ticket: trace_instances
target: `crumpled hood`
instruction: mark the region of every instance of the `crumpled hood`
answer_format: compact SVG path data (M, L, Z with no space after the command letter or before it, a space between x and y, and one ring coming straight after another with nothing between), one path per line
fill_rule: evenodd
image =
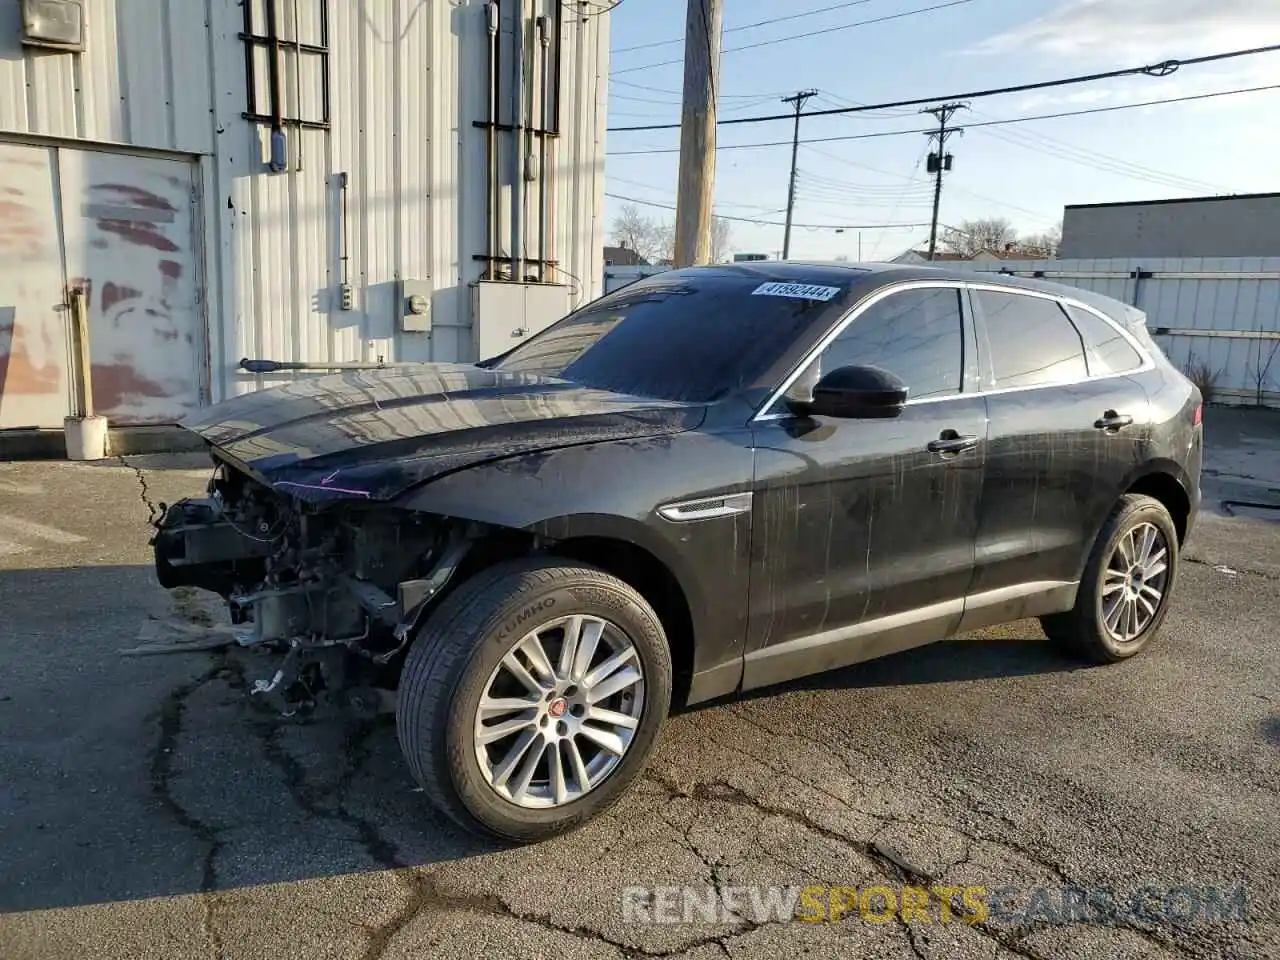
M388 500L421 483L457 469L513 455L599 441L664 436L698 427L705 412L702 406L632 396L584 387L567 381L458 364L434 364L342 373L243 395L193 414L182 423L264 482L284 493L309 501L340 499Z

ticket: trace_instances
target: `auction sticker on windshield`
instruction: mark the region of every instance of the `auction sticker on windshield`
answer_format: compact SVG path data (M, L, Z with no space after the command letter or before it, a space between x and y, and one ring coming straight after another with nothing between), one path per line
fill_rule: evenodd
M768 282L762 284L753 291L752 295L783 297L821 301L829 301L841 291L839 287L795 283L777 282Z

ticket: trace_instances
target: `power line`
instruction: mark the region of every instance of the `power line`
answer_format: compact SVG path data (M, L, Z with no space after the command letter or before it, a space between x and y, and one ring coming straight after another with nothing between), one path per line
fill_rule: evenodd
M589 13L580 13L583 20L593 17L597 17L609 13L618 8L625 0L613 0L610 2L595 4L590 3L589 0L577 0L577 2L570 2L570 0L562 0L562 5L571 8L585 6L595 6L599 8Z
M817 224L795 223L794 227L813 230L822 229L840 230L857 229L889 229L918 228L929 225L926 223L849 224ZM672 211L676 209L674 205L661 203L605 192L606 197L623 201ZM774 221L725 215L718 215L720 219L769 226L785 226L784 221Z
M1189 102L1227 96L1270 91L1280 89L1280 83L1260 86L1219 91L1209 93L1060 112L969 123L963 129L973 129L1035 121L1065 118L1161 105ZM861 134L814 138L800 141L802 146L817 143L843 142L888 137L925 134L932 131L921 129L872 132ZM717 150L748 149L790 145L790 140L738 144L717 145ZM612 151L609 156L649 155L679 152L672 148L658 148L627 151ZM812 113L805 116L813 116L818 114Z
M897 191L903 206L932 206L932 199L921 203L906 200L910 197L916 197L926 194L931 198L933 190L932 185L915 183L915 168L909 177L856 163L807 146L808 149L838 162L845 163L908 182L900 186L886 186L875 188L855 187L848 198L857 202L868 203L872 198L868 196L857 196L858 192L868 189L882 189L888 191ZM1056 221L1056 217L1046 218L1044 211L1032 210L1012 204L1007 201L976 192L961 185L952 184L951 188L989 203L1016 211L1040 221L1051 222ZM915 165L917 170L924 158L923 156ZM807 180L812 175L805 175ZM807 190L805 196L809 195Z
M903 195L904 184L867 185L843 184L832 181L819 181L801 171L798 184L804 196L820 196L867 201ZM912 189L917 199L932 195L929 185L919 184Z
M1221 192L1222 186L1170 173L1107 154L1096 150L1083 148L1046 134L1027 131L982 131L989 135L1022 148L1063 159L1106 172L1117 174L1165 186L1194 190ZM974 109L974 114L992 119L1000 119Z
M945 101L972 99L1058 87L1138 75L1161 77L1170 75L1183 67L1280 51L1280 43L1267 46L1222 52L1183 60L1171 59L1159 63L1049 80L967 92L866 105L810 111L806 116L815 117L859 113L903 107L930 105ZM723 125L766 122L792 119L792 114L773 114L754 117L732 118L718 122ZM608 132L679 129L680 123L635 126L609 127Z
M737 52L812 37L903 18L970 3L975 0L948 0L946 2L871 19L798 34L790 35L744 45L739 47L724 49L723 53ZM644 64L612 71L615 75L682 63L682 59L670 60Z
M754 22L724 29L723 34L739 32L760 27L807 17L859 5L864 5L872 0L847 0L830 6ZM675 38L667 40L656 41L624 47L615 48L611 53L615 54L682 43L684 38Z
M908 182L904 190L903 196L905 199L906 191L913 186L920 168L924 163L929 151L927 146L925 151L920 154L917 159L908 178ZM882 235L876 239L875 247L872 252L873 257L879 253L880 247L884 237ZM888 216L891 221L897 214L900 204L895 204Z
M670 101L653 101L671 103L676 105L680 104L681 91L672 90L616 79L611 77L608 81L612 84L655 93L665 94L677 98ZM733 95L721 94L720 99L767 101L785 95L785 92L775 92L771 93L762 93Z
M979 130L978 132L1019 148L1124 178L1156 185L1168 189L1186 191L1220 193L1226 190L1220 185L1195 181L1125 162L1092 157L1087 151L1075 151L1064 144L1060 146L1047 145L1019 135L1017 131Z
M802 143L806 150L827 159L878 174L896 179L908 180L915 179L895 172L887 171L821 150L806 143ZM924 162L922 157L920 162Z
M828 91L821 91L818 99L833 107L844 107L848 106L865 107L866 104L833 94ZM861 116L876 119L891 119L913 115L917 112L912 109L902 109L880 112L864 111Z
M783 213L785 208L775 208L765 205L740 203L722 200L716 200L714 205L732 207L766 213ZM608 181L660 192L664 194L671 194L669 188L653 184L637 181L614 175L607 175Z

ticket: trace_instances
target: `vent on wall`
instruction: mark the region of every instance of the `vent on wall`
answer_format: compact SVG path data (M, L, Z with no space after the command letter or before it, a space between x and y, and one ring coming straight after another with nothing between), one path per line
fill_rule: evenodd
M83 0L22 0L23 27L22 42L26 45L55 50L76 52L84 50L84 21Z

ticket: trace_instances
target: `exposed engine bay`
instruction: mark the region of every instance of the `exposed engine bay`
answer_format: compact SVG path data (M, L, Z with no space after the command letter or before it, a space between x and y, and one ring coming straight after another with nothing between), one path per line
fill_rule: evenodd
M351 500L314 504L292 499L219 460L204 498L185 499L162 510L154 540L157 576L164 588L191 586L214 592L226 600L237 645L281 654L274 673L254 683L253 694L271 699L285 714L312 707L322 691L365 710L396 684L400 658L422 617L487 531L482 525Z

